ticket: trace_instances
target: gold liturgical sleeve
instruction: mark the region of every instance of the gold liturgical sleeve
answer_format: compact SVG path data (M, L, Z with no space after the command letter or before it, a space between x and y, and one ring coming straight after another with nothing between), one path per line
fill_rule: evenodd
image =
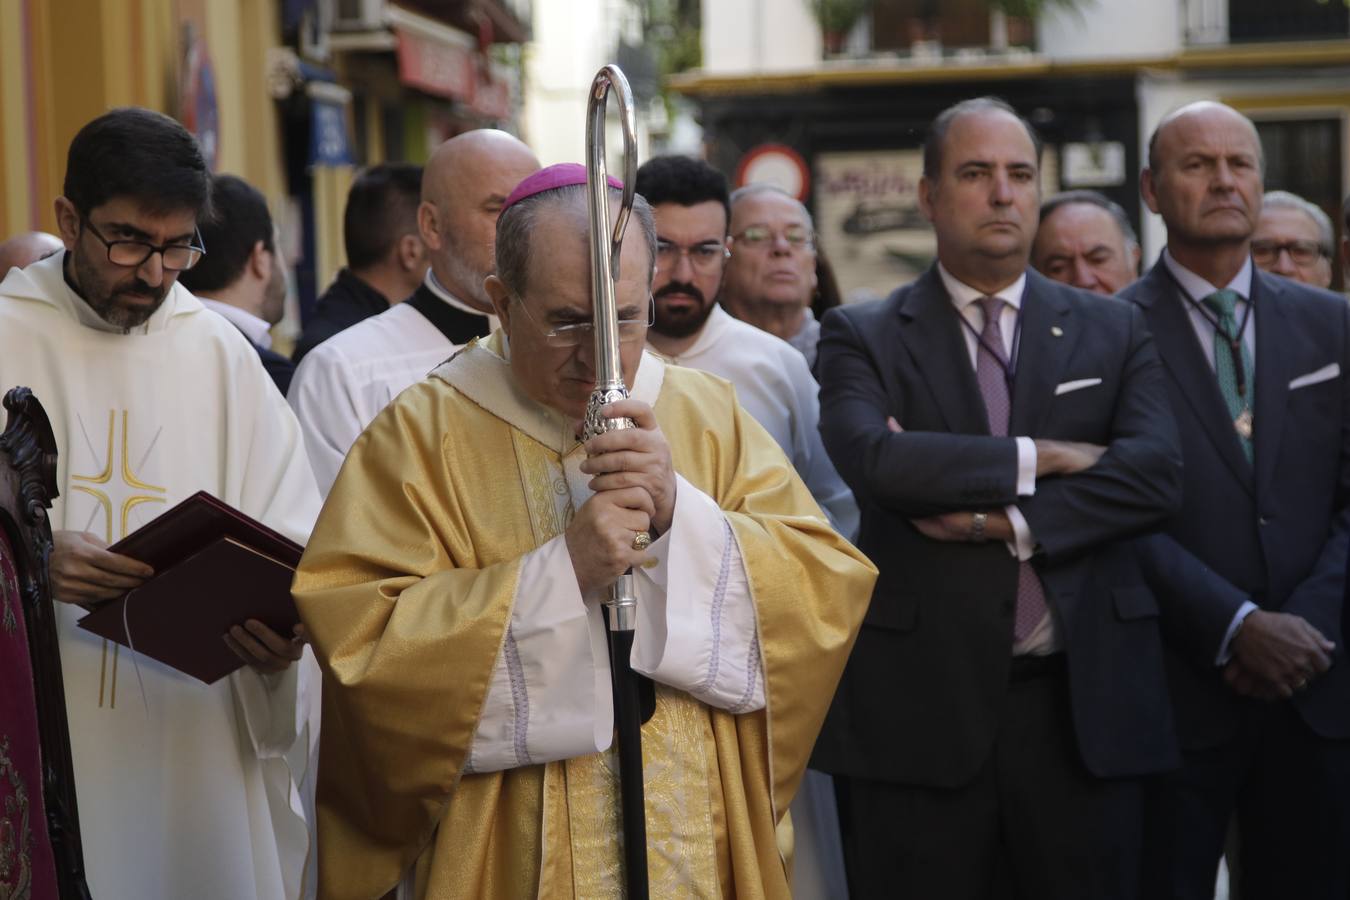
M573 841L569 831L565 762L461 776L510 614L521 558L536 546L510 424L433 377L403 393L355 444L319 521L298 574L294 592L326 674L319 800L320 896L377 899L415 865L419 898L575 896ZM791 897L776 829L795 791L870 596L876 568L832 529L771 438L737 405L731 385L702 373L669 368L654 407L679 474L716 501L729 519L750 579L765 677L767 709L739 716L701 705L716 762L705 776L713 807L718 879L723 897Z

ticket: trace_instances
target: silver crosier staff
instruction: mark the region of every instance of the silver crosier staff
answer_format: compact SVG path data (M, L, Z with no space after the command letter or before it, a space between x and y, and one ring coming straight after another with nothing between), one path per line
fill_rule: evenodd
M595 351L596 384L588 403L585 425L585 439L605 432L636 427L630 418L604 418L601 407L628 398L621 365L615 285L619 275L620 249L633 204L637 164L634 104L628 81L617 65L606 65L596 76L590 88L587 111L586 159ZM619 766L626 900L648 900L647 852L642 764L640 676L631 669L630 658L636 618L636 585L630 568L609 589L604 603L608 621L617 751ZM617 218L611 227L605 148L605 126L609 91L617 93L624 148L623 190ZM643 534L636 540L646 544L651 536Z

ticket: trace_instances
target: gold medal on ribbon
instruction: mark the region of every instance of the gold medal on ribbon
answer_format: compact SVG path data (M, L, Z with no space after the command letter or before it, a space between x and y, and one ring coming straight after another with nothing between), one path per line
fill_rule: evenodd
M1254 432L1254 418L1250 408L1244 408L1234 421L1234 428L1238 435L1245 440L1251 440Z

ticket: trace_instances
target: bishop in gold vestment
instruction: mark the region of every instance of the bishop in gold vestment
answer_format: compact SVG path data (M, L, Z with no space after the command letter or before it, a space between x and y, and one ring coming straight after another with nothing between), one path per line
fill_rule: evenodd
M638 568L639 615L631 664L656 683L657 712L642 728L652 897L790 897L791 824L784 819L868 601L875 567L834 531L771 437L738 405L731 385L710 375L667 365L642 351L655 231L641 198L633 218L643 233L624 242L617 291L630 400L611 408L638 421L638 429L601 435L585 446L574 436L588 390L590 299L581 192L568 186L509 199L497 228L498 276L487 279L503 328L492 339L473 344L403 393L369 426L349 455L312 537L294 589L326 676L319 795L320 896L377 899L397 885L403 898L621 897L623 888L609 665L599 605L604 586L594 578L596 548L604 548L618 521L625 551ZM626 549L633 532L650 527L657 539L644 551Z

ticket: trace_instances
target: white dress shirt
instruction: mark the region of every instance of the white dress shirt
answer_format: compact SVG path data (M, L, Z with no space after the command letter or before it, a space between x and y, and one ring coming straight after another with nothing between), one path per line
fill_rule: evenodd
M1197 303L1220 289L1181 265L1164 249L1162 256L1164 264L1186 294ZM1181 298L1203 353L1211 369L1215 369L1215 327L1212 321L1193 304ZM1234 315L1240 326L1246 316L1250 299L1253 274L1252 262L1249 257L1237 274L1224 288L1238 294L1240 299L1235 307ZM1215 661L1218 666L1226 665L1232 654L1231 643L1241 624L1249 614L1259 608L1253 601L1245 601L1235 615L1221 642ZM1250 323L1241 336L1255 371L1257 318L1253 313L1250 317Z
M985 325L983 308L979 302L987 294L956 279L939 262L938 271L948 295L958 312L971 327L962 329L973 369L978 365L979 337ZM992 295L1004 301L999 324L1005 357L1010 360L1017 359L1017 323L1026 284L1026 277L1023 273L1016 281ZM1048 611L1026 638L1013 644L1014 655L1043 655L1060 649L1052 617ZM1019 497L1034 495L1036 486L1037 452L1033 438L1017 435L1018 461L1017 493ZM1021 562L1029 561L1034 553L1035 542L1028 523L1015 504L1004 508L1016 538L1007 544L1009 551Z
M272 342L269 324L263 319L235 306L209 298L198 296L203 306L227 319L254 345L270 350Z
M958 312L972 328L962 328L972 367L976 368L979 346L978 336L985 326L983 309L978 302L986 294L957 280L939 263L938 270L947 292ZM1024 274L1012 284L995 294L1005 302L1001 315L1000 328L1003 339L1005 356L1009 359L1015 359L1016 325L1026 281ZM1023 436L1015 437L1018 450L1018 467L1017 496L1034 496L1036 484L1037 453L1033 439ZM1033 554L1034 543L1027 523L1015 505L1004 508L1016 533L1016 540L1009 549L1020 560L1029 560Z

